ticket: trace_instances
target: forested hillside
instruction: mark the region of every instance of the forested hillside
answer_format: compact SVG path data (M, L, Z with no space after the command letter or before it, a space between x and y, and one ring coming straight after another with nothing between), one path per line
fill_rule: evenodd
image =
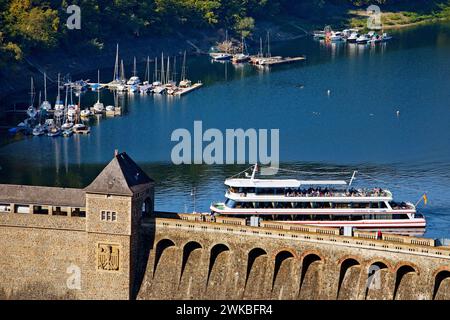
M255 25L255 21L276 19L282 16L296 16L317 21L328 12L337 8L344 12L356 8L363 8L374 3L390 10L406 10L428 15L441 13L448 6L449 0L302 0L61 0L0 0L0 66L12 60L19 60L33 50L45 50L61 45L89 44L100 47L108 38L122 36L132 36L141 37L148 34L167 35L188 30L227 28L232 33L242 33L249 36ZM69 15L66 11L67 6L72 4L80 5L82 26L81 30L73 31L67 29L65 25Z

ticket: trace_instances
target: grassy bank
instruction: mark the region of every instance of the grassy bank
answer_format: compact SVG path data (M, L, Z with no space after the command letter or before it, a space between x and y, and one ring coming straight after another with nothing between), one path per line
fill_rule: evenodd
M388 7L384 10L382 8L381 17L382 26L384 30L395 29L417 25L427 23L437 22L439 21L450 20L450 2L431 5L427 6L423 5L417 8L412 8L402 7L395 9ZM367 29L367 20L369 16L365 10L350 10L349 13L351 17L348 21L349 26L363 29Z

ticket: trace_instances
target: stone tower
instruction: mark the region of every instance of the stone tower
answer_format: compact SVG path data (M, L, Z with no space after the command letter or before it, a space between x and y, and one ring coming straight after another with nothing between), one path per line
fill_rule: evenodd
M125 153L116 153L113 159L89 186L85 187L86 197L86 206L87 256L86 270L88 291L96 294L88 298L101 299L129 299L133 296L132 289L135 285L135 265L138 260L139 240L139 227L143 216L153 213L154 207L154 183L136 163Z

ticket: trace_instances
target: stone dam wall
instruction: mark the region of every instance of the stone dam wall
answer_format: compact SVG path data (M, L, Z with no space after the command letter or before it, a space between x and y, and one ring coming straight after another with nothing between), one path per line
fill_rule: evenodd
M450 299L450 248L433 247L430 240L389 235L383 240L374 240L375 235L368 233L355 234L359 237L346 237L338 235L337 230L311 227L293 227L304 230L300 231L285 230L290 228L274 223L259 228L243 226L237 221L198 222L192 217L187 220L159 219L145 225L148 233L154 233L154 243L148 261L144 279L137 299L361 299L380 299L385 300L400 299Z
M0 299L363 299L450 299L450 247L435 247L432 240L387 235L377 241L371 233L356 233L354 238L341 236L337 230L302 226L288 227L274 223L267 223L260 227L248 227L239 219L217 219L213 222L195 215L174 215L169 218L146 218L130 229L116 234L112 231L97 232L89 229L89 217L51 216L0 212ZM117 268L99 269L100 255L98 249L105 243L110 245L113 253L118 252ZM68 285L75 275L74 266L80 270L80 287L74 289Z

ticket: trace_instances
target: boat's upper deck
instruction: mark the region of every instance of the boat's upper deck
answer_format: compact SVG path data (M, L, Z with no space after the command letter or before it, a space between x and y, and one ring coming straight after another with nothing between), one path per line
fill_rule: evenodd
M387 189L377 188L368 189L362 188L348 188L347 183L341 180L277 180L255 179L229 179L224 182L229 187L225 197L235 200L241 199L245 201L258 200L279 200L282 198L285 200L307 201L311 200L318 201L381 201L391 201L393 197L391 192Z

